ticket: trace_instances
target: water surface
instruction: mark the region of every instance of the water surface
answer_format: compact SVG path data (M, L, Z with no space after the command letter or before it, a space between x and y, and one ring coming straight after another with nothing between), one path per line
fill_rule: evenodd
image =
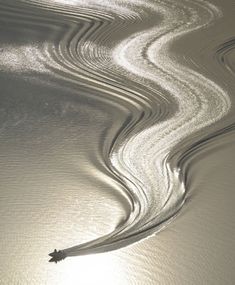
M234 62L233 7L230 0L222 3L203 1L128 1L42 1L0 1L0 32L1 36L0 57L1 105L0 109L1 181L0 198L1 224L1 283L7 284L117 284L233 284L235 279L232 267L234 260L233 182L234 146L234 109L233 105L234 75ZM56 266L47 262L48 254L55 248L62 250L67 258Z

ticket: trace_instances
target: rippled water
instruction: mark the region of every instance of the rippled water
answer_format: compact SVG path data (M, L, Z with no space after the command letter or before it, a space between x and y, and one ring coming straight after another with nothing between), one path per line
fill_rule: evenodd
M161 256L176 244L167 241L174 233L162 234L175 228L182 244L188 235L187 230L193 232L190 224L201 223L205 226L197 243L209 243L217 234L210 222L214 217L221 244L213 244L217 251L227 252L226 241L230 243L230 252L234 248L235 232L230 203L234 195L222 195L232 186L234 127L234 115L233 100L235 62L233 24L234 5L228 0L222 4L217 1L167 1L49 0L17 0L11 1L0 1L0 61L1 103L0 110L1 180L0 199L1 223L1 279L4 284L78 284L152 284L203 284L187 276L186 269L182 279L165 279L169 271L173 274L177 269L172 264L179 263L183 269L188 267L187 253L195 256L200 245L186 245L185 260L172 254L174 262L158 274L153 264L161 268ZM221 279L218 284L234 284L231 269L218 261L214 267ZM56 261L66 257L79 256L59 263L56 270L47 260L47 255L55 248L63 250L54 256ZM231 182L219 187L222 192L206 194L215 181ZM200 175L212 169L214 174L204 182L200 182ZM226 269L230 274L219 274L216 266ZM205 189L205 200L200 195L200 188ZM127 277L126 267L130 268L132 278ZM207 284L217 284L214 280L208 277ZM213 262L211 254L209 261L205 255L202 261ZM198 221L197 210L204 215ZM228 228L222 228L224 220L229 224ZM195 271L203 272L195 262ZM231 254L228 258L233 263L235 256ZM211 236L206 232L205 228L211 229ZM141 272L135 276L136 267ZM163 228L167 230L155 236ZM224 209L222 218L219 209ZM223 163L228 165L227 169L222 167Z

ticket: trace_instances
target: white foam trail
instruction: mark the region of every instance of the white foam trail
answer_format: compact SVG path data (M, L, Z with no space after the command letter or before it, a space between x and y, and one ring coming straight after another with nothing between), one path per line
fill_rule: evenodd
M41 47L36 44L1 49L0 60L5 70L23 74L30 71L45 73L51 71L53 75L68 82L90 88L110 97L110 101L125 107L129 103L139 112L159 113L141 121L141 129L133 129L121 144L117 144L124 139L121 133L110 155L111 169L124 181L127 187L125 194L132 208L129 218L123 223L119 224L113 232L96 240L54 253L60 257L100 252L116 249L125 246L159 230L174 216L183 205L186 191L177 161L171 159L174 153L182 151L180 144L188 137L193 141L193 134L221 119L230 109L230 100L225 91L209 79L187 67L180 64L176 54L171 51L172 43L189 33L208 26L222 16L221 11L207 1L171 0L151 0L147 1L135 0L128 1L116 0L69 0L20 0L19 2L27 5L20 7L33 7L34 13L38 14L35 21L37 27L42 22L53 31L55 27L61 32L58 42L45 42ZM151 14L151 28L132 34L113 48L114 43L105 45L114 31L121 33L127 24L143 21L146 28L147 16ZM142 89L135 90L132 83L142 83ZM162 106L165 113L163 117L156 106ZM124 73L128 82L120 83ZM107 157L102 157L108 167ZM27 17L31 11L26 11ZM156 14L156 21L152 15ZM30 15L28 24L32 20ZM107 37L103 36L106 30Z
M133 80L144 79L146 85L156 82L166 93L166 97L170 95L176 99L178 106L178 110L174 116L162 122L158 122L153 126L142 131L124 143L117 151L112 154L112 162L116 169L131 181L135 180L135 185L139 185L134 191L144 192L147 206L142 204L141 208L145 210L145 218L141 217L141 221L135 220L138 224L139 230L143 225L144 229L149 220L159 223L169 215L169 207L177 210L177 203L182 199L185 189L178 179L177 168L167 174L166 166L164 162L173 149L186 137L200 129L211 124L220 119L227 113L230 107L230 101L225 91L209 79L178 63L170 49L171 44L177 39L188 33L200 28L205 27L222 15L216 7L203 1L180 1L180 5L168 5L157 8L157 0L155 9L165 17L161 25L135 35L121 43L114 51L114 59L120 66L129 71ZM133 182L128 187L133 188ZM197 14L205 16L200 18Z
M151 89L161 90L162 98L166 101L170 98L177 102L177 109L169 104L168 108L175 111L174 115L162 121L158 121L154 124L127 139L119 148L114 150L111 155L111 162L115 171L123 178L129 188L135 204L133 211L127 223L106 237L75 247L66 250L66 255L75 255L112 250L129 244L157 231L171 219L183 205L185 196L185 187L180 177L180 169L172 166L168 157L173 154L175 149L180 149L180 144L186 137L219 120L230 110L230 100L225 91L209 79L198 73L180 64L170 48L173 42L186 34L209 25L221 16L221 11L211 4L205 1L152 1L145 2L141 1L131 1L131 5L137 9L136 4L156 11L156 16L163 17L161 24L157 26L133 35L122 42L113 50L113 58L119 69L127 74L128 78L140 82Z

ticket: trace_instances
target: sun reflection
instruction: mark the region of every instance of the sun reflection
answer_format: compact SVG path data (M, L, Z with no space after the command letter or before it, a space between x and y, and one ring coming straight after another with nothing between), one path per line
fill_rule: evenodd
M22 72L29 71L45 72L46 70L44 66L40 61L40 59L42 56L39 46L32 44L30 45L19 45L15 47L14 46L6 45L2 45L0 49L0 68L1 68L6 71Z
M53 281L54 284L72 284L88 284L86 285L95 284L103 284L101 285L110 284L127 284L124 277L122 273L122 267L116 256L110 253L105 254L101 254L76 257L68 258L64 261L57 264L55 269L58 274L52 276L58 276Z
M77 4L81 1L77 0L54 0L55 3L60 3L62 4L73 5Z

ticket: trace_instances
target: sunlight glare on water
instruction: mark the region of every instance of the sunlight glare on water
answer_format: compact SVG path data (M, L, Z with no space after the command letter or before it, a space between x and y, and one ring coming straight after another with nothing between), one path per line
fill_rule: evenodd
M115 279L115 284L128 284L126 277L122 275L122 271L121 262L118 262L117 258L111 254L103 254L101 255L91 255L73 258L68 259L64 262L59 263L56 265L52 264L54 274L52 274L53 278L54 279L50 281L54 284L59 284L63 285L72 284L70 285L84 284L88 285L99 284L107 285L112 284Z

